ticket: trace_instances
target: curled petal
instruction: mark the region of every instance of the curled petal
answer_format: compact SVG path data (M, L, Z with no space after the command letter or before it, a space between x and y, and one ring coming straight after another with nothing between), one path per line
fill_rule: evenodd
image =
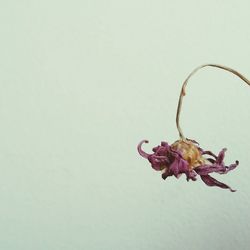
M234 164L230 164L228 168L227 169L226 174L229 170L230 171L234 169L239 165L239 161L237 159L236 162Z
M170 146L169 146L167 142L162 142L161 145L153 148L153 154L149 154L143 151L141 147L143 143L148 143L148 141L146 140L144 140L140 142L137 148L140 155L147 159L148 159L151 164L153 169L158 170L156 171L162 170L167 167L168 163L169 165L169 160L168 155Z
M206 164L199 167L195 168L195 171L200 175L206 175L215 172L221 174L225 174L234 169L238 166L239 162L240 161L237 161L233 164L229 165L229 167L222 165L216 164L216 163L212 165L208 165Z
M226 165L225 167L220 170L222 171L217 170L219 171L215 171L220 174L225 174L234 169L239 165L239 161L237 161L234 163L229 165L228 168Z
M204 183L209 186L216 186L224 189L228 189L232 192L233 192L237 191L232 189L232 188L225 184L218 181L212 177L208 175L202 175L201 178Z
M145 158L148 159L148 157L151 155L149 154L144 151L143 151L141 147L143 143L148 143L148 140L143 140L138 144L137 149L140 155Z
M234 169L238 166L239 162L237 160L235 163L228 166L225 166L224 162L223 162L225 155L226 150L225 148L221 150L217 158L217 156L216 155L216 160L214 160L210 158L206 159L212 164L204 164L194 169L199 175L207 175L214 172L221 174L225 174ZM208 151L206 152L209 152L209 155L214 154Z

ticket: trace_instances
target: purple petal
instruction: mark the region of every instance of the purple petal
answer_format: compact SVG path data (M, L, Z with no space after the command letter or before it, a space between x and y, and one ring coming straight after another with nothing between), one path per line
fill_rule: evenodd
M239 162L237 161L233 164L226 166L223 161L225 156L226 148L222 149L217 156L210 151L206 151L201 148L197 146L202 156L207 155L206 164L198 166L189 166L189 162L184 159L182 155L182 151L173 148L166 142L161 142L161 144L153 148L153 153L149 154L142 150L142 144L149 142L146 140L142 140L137 147L137 148L140 155L148 160L151 164L152 168L158 171L162 171L162 178L165 179L169 176L174 176L178 179L182 174L186 174L187 181L191 180L195 181L198 173L201 177L202 181L209 186L216 186L224 189L228 189L233 192L236 191L232 189L227 185L218 181L208 174L215 172L221 174L225 174L234 169L238 166ZM188 139L192 143L198 144L196 141Z
M234 164L230 164L228 167L226 166L221 169L221 171L217 170L219 171L215 171L218 172L220 174L226 174L230 171L234 169L239 165L239 161L236 161Z
M189 179L194 180L192 181L196 181L196 177L197 175L195 171L193 170L192 170L188 172L187 177L187 181L189 181Z
M159 171L167 167L168 161L167 157L165 156L158 156L153 154L149 156L148 159L152 166L152 168L158 171Z
M237 159L236 162L234 164L230 164L228 168L227 167L227 171L226 174L229 170L230 171L234 169L239 165L239 161Z
M216 163L219 164L223 164L224 156L225 158L225 153L227 149L225 148L223 148L220 152L216 160Z
M222 165L215 163L211 165L206 164L202 165L199 167L195 168L196 173L200 175L206 175L215 172L221 174L226 174L230 171L234 169L238 166L239 162L240 161L236 161L235 163L228 166L229 167L225 166L222 162Z
M148 143L148 140L143 140L138 144L137 149L140 155L145 158L148 159L148 158L150 155L151 154L147 154L147 153L143 151L141 147L143 143Z
M203 151L203 153L214 156L214 158L217 160L214 160L211 158L206 159L212 164L205 164L195 168L196 173L200 175L207 175L214 172L221 174L225 174L234 169L238 166L239 162L237 160L235 163L228 166L225 166L224 162L223 161L225 156L226 148L225 148L220 151L218 156L214 155L212 152L208 151Z
M148 141L146 140L144 140L140 142L137 148L140 155L147 159L148 159L152 166L152 168L158 171L163 169L166 168L169 163L170 163L168 158L167 156L169 152L170 147L167 142L162 142L161 145L153 148L153 154L149 154L143 151L141 147L143 143L148 143Z
M226 167L219 165L215 164L211 165L205 164L199 167L195 168L196 173L200 175L206 175L214 172L218 172L221 173L225 168Z
M204 183L209 186L216 186L224 189L228 189L232 192L234 192L237 190L230 189L232 188L227 185L218 181L212 177L208 175L201 175L201 178Z
M162 178L165 179L169 176L175 175L174 176L177 178L179 178L183 172L184 173L187 175L188 179L191 178L193 179L193 176L190 176L189 171L188 162L182 158L182 157L181 153L170 148L169 155L168 153L168 158L170 162L168 165L168 167L162 175Z
M188 166L188 162L181 158L175 158L175 159L171 165L170 164L169 171L170 173L174 173L172 174L177 178L179 174L183 173L187 173L189 171Z

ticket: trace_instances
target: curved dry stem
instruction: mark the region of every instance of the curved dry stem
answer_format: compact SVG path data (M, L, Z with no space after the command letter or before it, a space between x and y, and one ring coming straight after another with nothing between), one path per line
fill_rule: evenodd
M245 82L250 86L250 80L249 80L241 74L235 70L231 68L225 66L214 64L204 64L194 69L189 75L184 82L180 93L178 104L176 118L176 123L179 134L181 140L185 140L182 130L179 123L180 114L182 106L183 97L185 96L185 89L189 79L200 69L208 66L213 67L219 68L230 72L237 76Z

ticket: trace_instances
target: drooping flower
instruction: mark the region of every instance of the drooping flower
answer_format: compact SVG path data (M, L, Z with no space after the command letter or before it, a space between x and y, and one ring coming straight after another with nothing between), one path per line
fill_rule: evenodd
M179 124L179 119L182 103L183 96L185 95L185 88L189 79L195 72L204 67L208 66L215 67L226 70L238 76L250 86L250 81L233 69L224 66L213 64L206 64L195 69L187 78L184 82L182 88L177 109L176 121L177 127L179 133L180 139L170 145L166 142L161 142L161 144L152 149L153 153L149 154L142 150L142 143L148 143L147 139L140 142L137 148L140 155L145 158L150 162L153 169L162 172L162 178L165 179L170 176L174 176L178 178L185 173L187 181L191 180L195 181L198 175L207 186L216 186L224 189L228 189L233 192L235 191L232 188L210 176L211 173L226 174L237 167L239 163L238 161L228 166L225 165L224 160L226 148L224 148L216 155L210 151L206 151L199 147L199 144L194 140L185 138Z
M198 174L200 176L203 182L209 186L217 186L225 189L229 189L233 192L235 191L225 184L218 181L208 174L214 173L225 174L234 169L238 166L239 162L237 161L233 164L226 166L223 161L224 159L226 148L222 149L217 156L211 152L202 150L198 145L187 139L177 141L171 145L166 142L161 142L161 145L153 148L153 153L149 154L143 151L141 147L143 143L149 142L145 140L139 143L138 148L139 154L150 161L152 168L158 171L162 171L162 178L165 179L170 176L174 175L177 179L183 174L185 174L188 181L191 180L195 181ZM209 158L206 157L207 154Z

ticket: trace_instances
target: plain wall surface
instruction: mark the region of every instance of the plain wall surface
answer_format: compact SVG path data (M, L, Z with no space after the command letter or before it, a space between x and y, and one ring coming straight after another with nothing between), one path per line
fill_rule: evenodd
M148 152L164 139L171 143L178 139L175 123L175 113L182 82L195 67L205 63L217 63L232 67L250 79L250 1L188 1L96 0L66 1L52 0L34 1L14 0L0 2L0 198L0 250L11 250L183 250L231 249L248 250L250 245L250 171L250 87L232 74L211 68L200 70L189 82L181 116L181 125L186 136L198 141L202 148L211 150L217 154L223 147L227 147L225 162L229 164L237 160L241 161L239 167L226 175L212 175L238 191L234 193L214 187L207 187L201 180L186 182L184 175L178 180L172 177L162 181L160 173L153 170L148 162L137 154L136 146L141 139L148 139L150 143L143 148Z

